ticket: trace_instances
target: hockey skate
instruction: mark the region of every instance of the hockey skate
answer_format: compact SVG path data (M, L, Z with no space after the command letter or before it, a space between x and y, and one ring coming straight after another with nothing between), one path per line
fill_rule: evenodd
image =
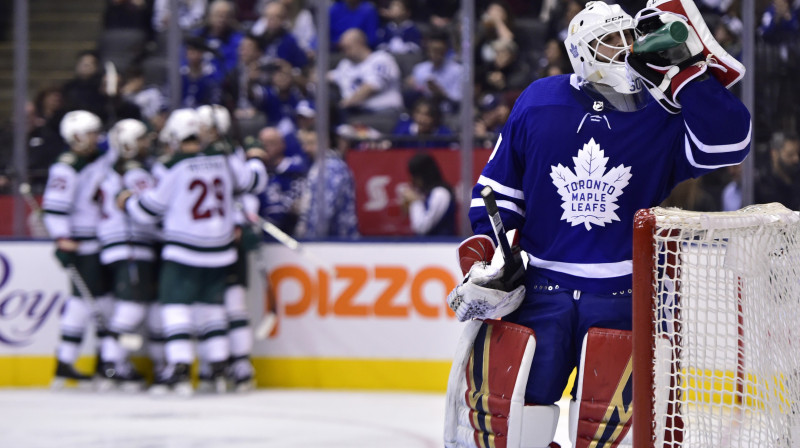
M225 361L212 363L200 372L198 380L198 393L216 393L221 394L227 392L227 388L226 373L228 365Z
M144 377L129 364L125 363L116 364L111 362L103 362L100 366L97 376L96 387L98 391L105 392L117 389L122 391L131 393L141 391L144 385Z
M89 385L92 379L89 375L84 374L76 370L73 365L57 360L56 372L53 380L51 384L51 389L56 390L64 389L68 384L68 382L77 382L78 388L83 388Z
M235 392L240 393L250 391L255 388L254 369L252 364L249 358L244 357L238 359L232 360L228 370L228 379L230 383L230 389Z
M154 383L148 391L152 395L165 395L172 392L180 396L188 397L194 394L194 390L191 383L190 372L190 364L179 363L178 364L170 365L156 374L156 378Z

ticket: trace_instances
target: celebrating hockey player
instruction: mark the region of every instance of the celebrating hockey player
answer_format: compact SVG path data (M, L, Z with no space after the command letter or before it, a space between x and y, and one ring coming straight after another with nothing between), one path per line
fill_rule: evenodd
M227 277L224 298L225 309L228 322L228 337L230 353L227 375L234 391L242 391L250 389L254 386L254 371L250 358L254 342L247 309L246 296L248 265L247 252L258 245L258 238L244 216L243 210L247 203L258 202L253 194L236 194L234 198L235 203L234 210L235 237L234 243L237 253L236 261L231 267ZM245 160L245 154L241 147L232 147L228 138L231 125L231 116L227 109L219 105L205 105L197 109L203 131L203 139L209 144L227 145L233 156ZM210 390L213 386L210 364L200 361L198 389Z
M234 246L233 199L234 191L260 191L267 181L263 164L257 160L244 161L229 155L217 144L201 145L201 124L196 111L184 109L173 112L175 125L171 131L180 148L164 166L166 170L155 188L140 194L124 191L118 196L118 203L135 220L144 223L163 222L164 237L158 295L166 338L167 369L163 373L163 382L181 394L192 394L188 368L194 359L191 337L196 332L198 351L210 364L214 380L224 387L229 348L226 334L228 326L224 306L225 281L231 264L237 259Z
M114 310L108 325L108 333L102 341L101 350L102 367L99 373L103 380L102 389L118 386L125 388L138 388L143 383L143 376L134 370L127 359L128 349L136 349L141 337L137 332L143 321L147 320L149 336L156 335L155 341L162 339L161 335L159 309L155 306L156 264L155 244L158 238L158 231L154 225L134 222L116 206L116 194L125 189L141 194L156 185L148 170L151 139L147 128L143 122L133 119L124 119L115 124L109 133L110 149L119 153L119 159L100 186L101 217L97 227L98 237L103 247L100 256L101 263L109 268L113 285L113 292L116 299ZM163 347L160 342L148 344L150 356L157 370L163 363Z
M96 324L99 338L104 335L103 321L110 313L113 302L110 296L106 296L108 290L99 260L100 245L96 236L96 227L100 217L100 210L97 200L98 186L115 158L112 150L101 155L98 150L98 143L102 129L101 119L90 112L80 110L67 113L60 122L60 134L69 145L70 150L59 157L56 163L51 166L43 199L44 223L51 238L56 241L56 257L66 269L72 283L72 290L60 318L61 338L57 351L57 363L54 386L61 384L66 379L83 381L91 378L75 370L73 363L78 359L80 345L91 315L102 316Z
M445 446L491 446L551 447L559 413L554 403L561 398L571 371L578 365L577 389L593 400L582 401L573 389L571 437L575 446L613 446L625 437L630 421L630 374L620 376L620 382L604 386L610 390L588 390L587 378L617 367L623 373L630 354L621 358L616 347L623 340L630 340L631 318L632 229L635 211L659 204L679 182L743 161L750 149L751 123L748 109L727 89L744 75L744 68L718 46L691 0L653 1L633 19L618 6L592 0L569 24L565 45L575 74L544 78L531 84L519 97L474 190L469 214L475 235L463 243L459 251L466 279L447 296L460 321L478 318L468 324L449 380ZM527 254L527 267L519 282L499 259L490 264L495 245L494 230L480 193L487 185L493 189L505 229L517 229L520 249ZM654 46L654 36L674 22L688 34ZM601 407L600 418L591 420L589 407Z

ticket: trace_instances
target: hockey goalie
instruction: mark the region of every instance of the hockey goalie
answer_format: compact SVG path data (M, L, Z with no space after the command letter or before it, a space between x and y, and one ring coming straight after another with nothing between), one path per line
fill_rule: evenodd
M592 0L569 24L565 44L575 74L549 77L533 82L518 99L475 188L469 214L475 235L463 242L458 252L465 279L447 297L459 320L468 322L458 346L448 385L445 442L446 447L555 447L554 437L560 413L555 403L561 399L573 368L578 369L570 407L570 437L575 447L617 447L628 437L631 420L631 315L632 233L634 212L660 204L679 182L743 161L750 149L751 125L749 110L727 89L744 75L744 68L715 42L692 0L665 0L650 3L633 18L618 6ZM488 185L493 189L502 223L518 235L516 247L528 260L525 268L500 257L493 225L480 192ZM677 27L683 32L675 35L663 32Z

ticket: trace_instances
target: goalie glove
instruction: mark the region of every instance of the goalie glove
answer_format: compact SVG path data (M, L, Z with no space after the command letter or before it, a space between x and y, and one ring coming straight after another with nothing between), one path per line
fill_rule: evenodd
M494 242L484 234L466 239L460 246L458 251L462 270L465 274L464 280L447 297L448 304L455 313L459 321L466 321L475 318L500 318L514 311L525 297L524 274L524 266L520 263L517 271L507 273L501 250L496 252ZM513 231L509 233L509 239L513 242L517 232ZM518 251L518 246L514 243L513 247Z
M649 53L629 53L626 58L626 64L631 73L641 79L655 99L669 112L675 114L679 113L681 108L678 96L682 88L691 81L709 73L724 85L729 88L741 79L745 72L744 66L724 50L714 38L692 0L649 0L648 7L637 13L635 19L637 37L641 38L668 23L676 21L682 22L688 28L688 36L685 43L666 50Z

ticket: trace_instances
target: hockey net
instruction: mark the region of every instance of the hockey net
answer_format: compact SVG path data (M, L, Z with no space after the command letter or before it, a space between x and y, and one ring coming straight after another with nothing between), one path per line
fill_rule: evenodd
M705 213L659 208L638 211L634 226L633 356L634 360L634 447L800 447L800 216L778 204L752 205L737 212Z

